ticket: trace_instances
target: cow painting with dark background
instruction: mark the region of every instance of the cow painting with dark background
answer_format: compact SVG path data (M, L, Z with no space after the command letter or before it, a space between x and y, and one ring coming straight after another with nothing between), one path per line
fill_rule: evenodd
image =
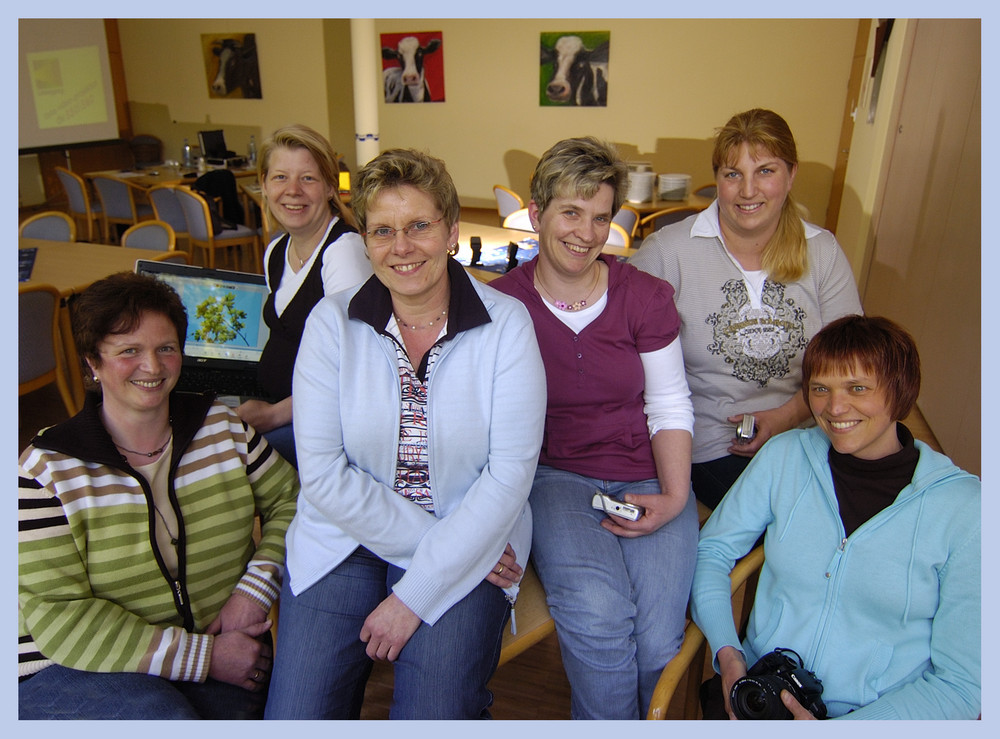
M609 44L610 32L556 32L541 34L541 72L540 105L607 106Z
M262 99L255 33L202 37L207 46L206 61L209 78L209 97L214 98L233 97L237 98Z
M393 33L381 34L383 66L383 84L384 98L386 103L409 102L444 102L443 43L441 32L423 32L419 33Z

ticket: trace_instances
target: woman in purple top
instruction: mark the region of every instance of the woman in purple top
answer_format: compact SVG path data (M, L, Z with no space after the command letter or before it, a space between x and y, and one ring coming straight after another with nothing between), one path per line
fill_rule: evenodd
M565 668L572 688L573 719L638 718L645 714L660 671L681 646L697 541L697 513L690 485L692 410L678 337L679 321L670 284L600 253L627 190L627 168L611 146L590 137L560 141L542 156L532 177L529 215L539 240L539 257L490 284L522 301L531 314L546 371L548 396L544 437L530 499L534 520L532 554L555 621ZM611 514L595 493L607 495L609 508L623 502L642 507L637 521Z

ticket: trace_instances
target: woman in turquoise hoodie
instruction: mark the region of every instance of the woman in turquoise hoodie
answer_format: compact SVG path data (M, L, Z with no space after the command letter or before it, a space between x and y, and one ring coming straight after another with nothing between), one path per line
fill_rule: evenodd
M705 525L701 534L692 594L692 617L708 638L721 679L726 711L733 718L729 689L762 656L778 648L794 650L821 681L829 718L884 719L975 719L981 710L980 608L980 481L914 438L900 421L910 412L920 389L919 357L910 335L887 319L851 315L829 324L811 340L803 360L803 392L817 426L778 435L764 446ZM728 575L733 563L752 548L764 532L765 558L745 639L740 643L733 621ZM780 696L795 718L813 718L786 690Z

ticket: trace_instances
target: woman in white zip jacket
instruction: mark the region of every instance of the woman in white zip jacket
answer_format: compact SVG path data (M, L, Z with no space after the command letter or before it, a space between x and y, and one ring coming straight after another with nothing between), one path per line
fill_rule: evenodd
M288 579L282 593L278 640L281 644L265 718L347 718L359 716L366 681L375 659L394 662L393 718L460 719L487 717L492 697L486 686L497 664L503 630L530 547L531 523L527 500L540 448L546 399L544 371L529 314L519 302L474 281L448 253L458 239L459 198L442 162L416 151L390 150L359 171L351 201L376 274L358 289L322 299L308 320L296 364L293 383L293 419L303 493L288 536Z

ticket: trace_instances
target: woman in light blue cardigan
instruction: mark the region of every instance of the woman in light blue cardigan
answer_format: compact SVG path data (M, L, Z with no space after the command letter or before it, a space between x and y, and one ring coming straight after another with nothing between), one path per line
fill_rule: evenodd
M761 657L779 647L794 650L823 683L822 697L831 718L874 719L975 719L981 710L980 633L980 481L914 438L899 421L909 413L920 389L919 357L910 335L885 318L849 316L829 324L812 339L803 360L803 393L818 426L777 435L763 447L702 529L692 595L692 616L710 642L730 718L730 687ZM740 643L733 623L728 575L733 563L752 547L763 531L765 558L745 639ZM813 717L785 691L781 699L796 719Z
M458 236L459 198L442 162L416 151L389 150L359 171L351 201L376 274L358 289L321 299L308 319L296 363L292 396L296 444L303 491L288 537L287 578L281 597L278 639L281 644L265 718L357 718L373 659L394 662L393 718L435 719L487 717L492 697L486 686L497 664L503 630L529 550L532 524L527 500L540 448L546 400L544 371L531 321L521 303L473 280L448 253Z

